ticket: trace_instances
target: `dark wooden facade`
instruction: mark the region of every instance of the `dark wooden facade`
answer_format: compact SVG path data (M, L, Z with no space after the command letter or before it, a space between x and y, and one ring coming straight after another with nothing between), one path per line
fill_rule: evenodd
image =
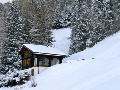
M41 66L45 67L49 67L53 65L62 63L62 59L66 56L64 55L55 55L49 54L39 53L41 54L37 53L36 53L30 50L30 49L23 46L19 53L20 58L21 56L22 62L22 69L27 69L33 67L37 67Z

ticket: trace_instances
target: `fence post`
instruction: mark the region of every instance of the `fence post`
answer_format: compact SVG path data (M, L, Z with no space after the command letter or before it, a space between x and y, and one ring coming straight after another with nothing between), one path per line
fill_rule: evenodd
M34 68L32 68L31 71L31 75L34 76Z

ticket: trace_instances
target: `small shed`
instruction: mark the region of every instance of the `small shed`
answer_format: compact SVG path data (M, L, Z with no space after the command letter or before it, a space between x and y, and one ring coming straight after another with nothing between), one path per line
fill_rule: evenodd
M23 44L23 45L20 51L19 52L19 57L21 58L22 62L22 69L27 69L33 67L38 67L40 66L45 67L49 67L53 65L62 63L62 59L67 56L66 54L52 47L49 47L41 45L27 44Z

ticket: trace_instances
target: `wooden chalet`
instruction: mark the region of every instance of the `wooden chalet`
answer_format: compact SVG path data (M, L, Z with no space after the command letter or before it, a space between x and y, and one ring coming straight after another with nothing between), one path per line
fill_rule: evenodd
M19 57L21 57L22 63L22 69L27 69L33 67L38 67L40 66L45 67L49 67L53 65L62 63L62 59L67 56L65 55L67 54L65 54L62 52L56 49L51 47L47 47L42 45L25 44L24 44L19 52Z

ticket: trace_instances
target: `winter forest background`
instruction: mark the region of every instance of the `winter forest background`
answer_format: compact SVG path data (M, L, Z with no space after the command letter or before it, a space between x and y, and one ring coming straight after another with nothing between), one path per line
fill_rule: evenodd
M120 0L13 0L13 2L11 3L6 3L4 4L0 3L0 51L1 61L2 65L0 66L0 70L2 74L8 72L9 70L14 71L14 69L21 69L20 57L18 60L18 52L23 44L27 43L38 44L49 46L51 46L54 41L52 35L52 31L53 29L66 28L68 27L72 29L72 33L70 38L71 42L71 44L69 48L69 54L77 53L78 52L82 51L88 47L92 47L93 46L98 42L104 39L104 38L113 34L120 30Z

